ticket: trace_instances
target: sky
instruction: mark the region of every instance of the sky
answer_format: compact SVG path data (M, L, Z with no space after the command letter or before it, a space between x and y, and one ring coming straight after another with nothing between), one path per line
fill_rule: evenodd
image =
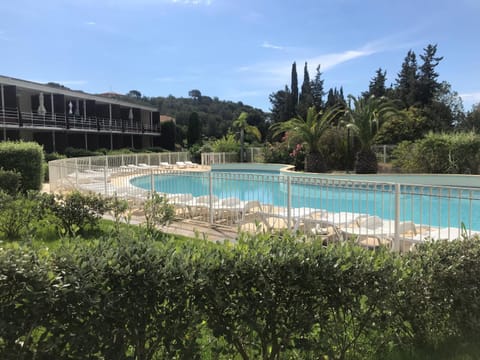
M188 97L189 90L198 89L204 95L246 104L268 111L271 107L268 96L290 84L292 62L296 62L300 88L303 80L303 68L306 61L312 79L319 64L326 88L343 86L345 94L357 95L368 89L369 82L379 67L387 71L387 85L394 83L407 52L411 49L419 56L428 44L438 44L437 55L445 57L438 66L439 81L448 81L463 99L465 110L470 110L473 104L480 102L480 49L478 45L480 10L480 0L236 0L2 0L0 4L2 19L0 23L0 75L43 83L58 82L72 89L93 93L114 92L123 94L136 89L146 96L163 96Z

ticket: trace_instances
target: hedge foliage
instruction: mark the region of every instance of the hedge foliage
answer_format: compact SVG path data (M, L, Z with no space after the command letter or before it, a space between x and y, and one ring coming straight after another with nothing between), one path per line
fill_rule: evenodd
M236 245L210 243L205 241L154 241L144 234L133 236L120 233L116 237L87 243L70 242L56 251L26 247L0 248L0 358L5 359L272 359L461 359L473 358L464 354L476 354L480 332L480 244L478 240L429 243L421 246L414 252L401 256L383 250L370 251L348 243L325 247L316 242L304 243L290 234L241 235Z
M20 188L21 180L21 176L18 172L9 170L4 170L0 167L0 191L6 192L7 193L11 195L15 194Z
M460 133L444 134L430 133L422 139L412 142L402 142L395 148L392 154L394 158L393 165L403 172L416 173L445 173L452 174L457 173L480 174L480 135L471 132L469 133Z
M44 177L43 172L44 172L43 163L44 155L43 148L38 144L34 142L13 142L7 141L5 142L0 142L0 168L18 172L21 176L21 189L24 193L29 190L38 190L41 188Z

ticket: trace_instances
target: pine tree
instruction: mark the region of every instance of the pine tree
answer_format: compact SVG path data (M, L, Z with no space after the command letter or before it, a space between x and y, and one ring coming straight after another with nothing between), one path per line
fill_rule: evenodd
M291 107L291 93L287 85L284 90L280 90L274 93L270 94L269 99L272 106L271 111L272 123L282 122L288 120L293 117Z
M435 57L437 49L437 45L433 45L429 44L424 50L424 54L420 56L423 61L423 65L419 68L418 85L418 98L419 102L423 105L431 104L437 91L440 89L440 83L438 83L437 79L439 75L435 70L436 67L443 58L444 57Z
M410 49L404 60L400 73L398 73L396 83L396 87L397 97L404 102L405 107L409 107L415 104L417 100L417 66L416 57L415 53Z
M298 79L296 67L296 63L295 61L292 65L291 78L291 102L292 118L295 114L295 112L298 102L299 95L298 88Z
M375 96L376 97L380 97L385 96L386 92L385 81L386 83L386 71L382 70L382 68L378 68L376 72L374 77L371 79L368 92L364 92L362 95L365 97Z
M322 74L320 71L320 65L318 65L316 70L316 74L314 79L311 83L311 92L313 101L313 105L315 106L317 112L319 112L324 109L323 108L324 104L323 99L324 94L325 96L324 87L324 80L320 78Z

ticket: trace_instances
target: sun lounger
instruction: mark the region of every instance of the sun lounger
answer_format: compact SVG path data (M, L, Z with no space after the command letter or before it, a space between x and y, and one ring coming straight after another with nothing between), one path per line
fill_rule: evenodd
M176 164L177 167L180 168L185 168L188 166L184 163L186 162L181 161L177 161Z
M194 167L194 168L198 167L198 164L194 163L190 161L184 161L184 164L188 167Z
M169 169L173 169L171 168L175 167L167 162L160 162L159 165L162 168Z

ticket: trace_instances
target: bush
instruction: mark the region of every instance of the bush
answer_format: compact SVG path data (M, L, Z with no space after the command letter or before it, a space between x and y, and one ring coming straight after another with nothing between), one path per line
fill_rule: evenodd
M291 155L290 155L293 150L294 149L289 147L286 141L282 142L277 142L273 144L268 143L265 145L264 152L265 162L268 163L293 164L293 159Z
M422 139L414 142L401 142L393 151L393 165L403 172L424 173L446 173L450 174L459 173L467 173L478 174L480 171L480 135L472 133L438 134L430 133Z
M9 141L0 143L0 168L18 172L21 176L21 185L20 190L24 192L31 190L40 190L44 179L44 170L43 166L44 160L44 155L43 148L38 144L34 142L12 142Z
M290 233L249 235L241 234L234 245L195 240L155 242L142 234L120 233L114 238L65 245L54 252L30 250L27 245L11 249L0 246L0 359L13 359L237 359L474 359L478 357L480 330L480 242L478 238L452 242L440 241L418 245L415 251L399 256L384 249L368 250L349 242L325 246L319 241L303 242Z
M33 222L41 217L42 213L42 203L39 199L40 195L34 193L10 195L0 192L0 233L5 240L19 240L23 237L33 236L34 228Z
M55 200L49 204L51 212L57 217L59 230L65 234L70 235L75 235L78 231L83 232L88 228L86 227L95 228L98 224L100 219L108 209L108 202L101 195L93 194L83 194L77 191L75 191L65 195L59 194L55 195Z
M45 153L45 161L48 163L50 161L61 159L67 158L66 157L66 156L57 152L54 152L50 153Z
M10 195L13 195L17 193L20 188L21 182L21 175L18 173L14 171L4 170L0 168L0 192L2 191Z
M221 138L216 140L212 142L212 148L214 152L227 152L225 153L232 152L239 153L240 151L240 145L238 141L236 139L234 134L229 133Z
M66 157L71 158L79 157L96 156L103 155L102 153L83 149L68 147L65 149L65 153Z
M157 226L162 226L166 225L173 220L175 214L175 210L173 205L169 204L167 198L158 194L159 193L154 192L145 202L143 207L145 219L145 227L147 232L150 236L154 236L157 232L155 230Z

